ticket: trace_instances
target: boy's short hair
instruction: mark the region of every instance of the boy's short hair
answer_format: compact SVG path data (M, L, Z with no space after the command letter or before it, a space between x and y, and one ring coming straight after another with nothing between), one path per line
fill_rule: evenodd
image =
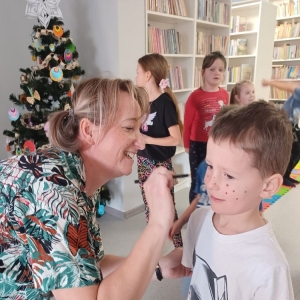
M277 173L284 175L290 158L293 139L292 130L292 126L287 117L286 113L281 109L276 108L275 106L263 100L259 100L242 107L238 107L230 109L226 112L216 118L209 132L209 136L216 142L228 141L235 146L240 148L252 156L252 166L258 169L263 179Z

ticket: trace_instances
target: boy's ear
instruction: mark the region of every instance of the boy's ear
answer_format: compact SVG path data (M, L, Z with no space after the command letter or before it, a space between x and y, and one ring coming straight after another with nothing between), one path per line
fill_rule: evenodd
M89 119L85 118L84 118L80 120L79 129L81 138L86 145L93 145L95 144L94 137L94 133L93 129L94 125Z
M283 178L282 175L278 174L274 174L266 179L264 185L263 189L260 196L264 199L266 198L270 198L278 191L281 186L283 182Z

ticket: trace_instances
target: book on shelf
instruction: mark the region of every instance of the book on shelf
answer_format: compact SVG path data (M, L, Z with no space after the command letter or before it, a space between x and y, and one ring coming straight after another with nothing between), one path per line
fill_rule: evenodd
M242 64L241 67L241 81L244 80L254 81L253 80L253 65L247 64Z
M237 55L246 55L247 53L247 39L237 39Z
M151 0L147 0L147 10L163 13L187 17L187 12L184 0L154 0L156 1Z
M231 17L231 33L242 32L246 31L247 29L247 17L239 16L233 16L235 17Z

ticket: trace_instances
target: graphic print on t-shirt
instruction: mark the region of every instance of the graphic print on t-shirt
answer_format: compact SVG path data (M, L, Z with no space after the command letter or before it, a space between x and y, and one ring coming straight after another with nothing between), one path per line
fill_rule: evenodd
M191 300L228 300L227 277L224 275L219 277L215 274L206 261L199 256L194 253L195 259L193 272L193 276L190 284L188 299Z
M211 126L212 126L217 114L224 105L224 101L222 100L217 100L216 102L204 101L203 116L204 125L203 130L207 132L208 132ZM210 99L206 99L204 100L208 100Z
M154 113L149 114L147 119L143 125L142 128L143 131L146 132L148 131L148 126L149 126L153 125L153 121L157 113L158 112L154 112Z

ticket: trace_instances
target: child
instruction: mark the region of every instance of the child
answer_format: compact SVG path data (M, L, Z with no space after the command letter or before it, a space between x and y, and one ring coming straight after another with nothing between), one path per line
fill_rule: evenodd
M212 207L204 207L195 211L189 221L183 253L182 263L185 267L193 268L193 272L188 299L213 299L248 300L252 299L277 300L294 300L289 267L286 259L275 237L270 224L261 217L258 208L259 204L263 198L270 198L280 187L283 181L282 176L288 163L292 140L291 126L284 112L264 101L256 101L245 106L232 109L216 120L210 131L208 140L206 162L208 166L205 178L205 183Z
M168 64L165 58L161 54L147 54L138 60L136 84L143 87L147 90L149 96L150 114L141 129L146 146L144 150L139 150L137 154L138 174L142 196L145 206L146 221L148 222L149 218L149 209L144 190L143 184L155 168L159 166L164 166L169 170L173 170L171 158L175 155L176 150L176 146L180 144L182 134L182 123L180 119L180 115L177 100L170 88L169 81L167 77L168 71ZM182 238L179 231L173 238L173 243L176 248L182 246ZM173 187L171 191L175 207L174 192ZM178 219L177 213L175 209L175 213L174 222Z
M196 171L199 164L205 159L206 153L206 148L208 137L208 133L212 125L216 115L223 106L228 104L228 95L227 91L219 87L224 78L224 73L226 69L226 60L221 52L216 51L205 56L202 66L202 76L204 84L190 95L185 105L184 126L184 132L183 136L184 140L184 146L187 153L189 153L189 158L191 174L191 186L189 196L190 204L196 196L194 191L196 179Z
M243 80L243 81L236 83L233 88L231 92L230 99L230 104L237 104L243 106L248 104L254 101L255 99L255 90L254 86L252 82L248 80Z
M262 83L263 86L269 86L283 90L292 93L288 100L284 103L283 108L288 115L288 117L291 122L293 126L292 130L294 138L291 153L290 161L288 165L285 173L283 177L284 179L284 184L288 186L294 186L299 183L299 182L294 179L290 177L291 172L300 160L300 99L300 88L299 83L289 82L285 82L277 80L273 80L271 81L267 80L263 80Z
M206 189L204 181L205 173L206 173L207 165L204 159L199 165L197 169L195 189L194 191L196 195L194 199L189 206L179 218L177 221L175 221L170 231L170 238L173 238L174 234L181 231L182 227L188 222L190 216L197 207L199 208L203 206L210 206L210 201ZM228 105L224 106L216 116L216 120L218 118L230 110L237 107L237 105Z

